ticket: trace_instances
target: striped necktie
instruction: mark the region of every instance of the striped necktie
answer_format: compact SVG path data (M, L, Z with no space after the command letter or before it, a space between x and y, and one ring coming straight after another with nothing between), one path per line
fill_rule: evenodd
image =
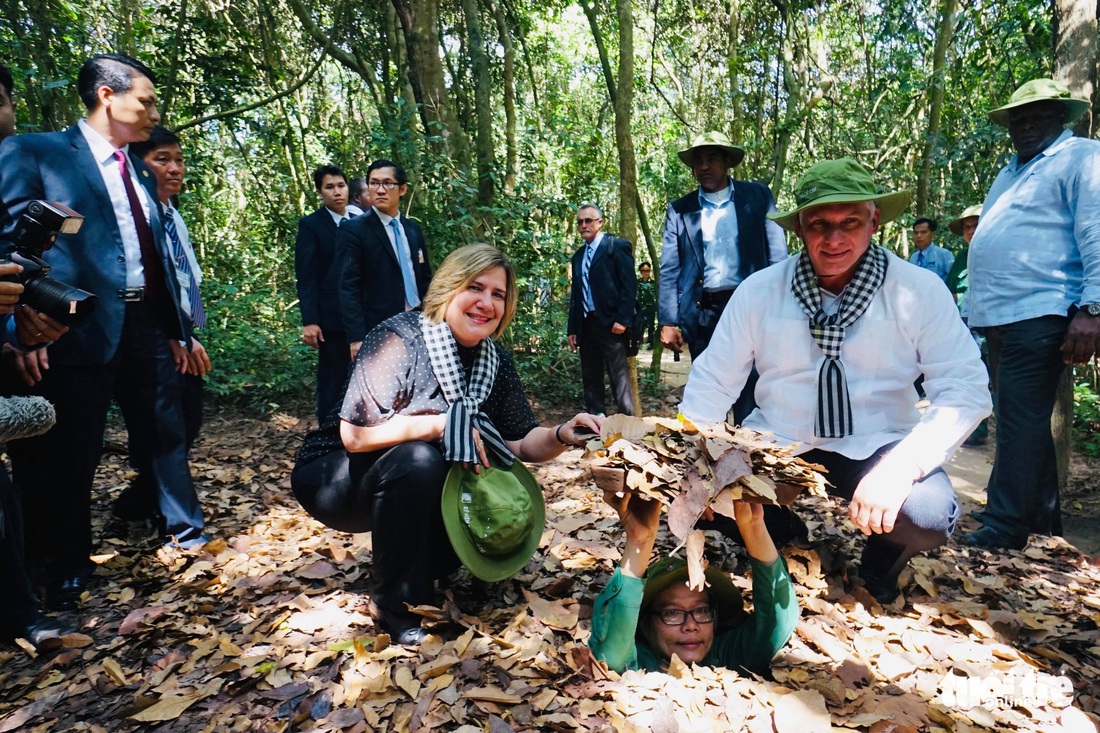
M586 250L582 270L582 288L583 294L585 315L595 310L590 284L589 272L596 248L593 243L587 243Z
M166 210L165 221L165 230L172 248L172 254L178 271L186 275L189 283L188 290L192 321L195 328L200 329L205 328L206 316L201 300L198 283L192 270L174 221L175 210L169 205Z

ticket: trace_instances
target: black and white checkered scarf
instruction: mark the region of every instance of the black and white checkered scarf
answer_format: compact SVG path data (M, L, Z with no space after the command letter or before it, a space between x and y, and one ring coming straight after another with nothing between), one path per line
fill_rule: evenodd
M449 462L476 463L478 458L472 430L476 427L484 441L505 466L511 466L514 457L498 431L481 408L490 393L496 378L499 365L499 357L491 340L486 338L478 344L469 384L467 385L456 342L446 321L435 324L422 314L420 318L420 326L425 339L433 372L449 405L443 441L443 456Z
M858 264L854 276L841 294L839 308L835 314L827 315L822 307L818 278L808 254L803 252L797 265L791 289L809 319L810 333L826 356L818 375L818 401L815 422L815 437L840 438L853 433L851 404L843 365L840 359L846 328L856 322L865 312L884 281L887 267L887 256L883 248L872 244Z

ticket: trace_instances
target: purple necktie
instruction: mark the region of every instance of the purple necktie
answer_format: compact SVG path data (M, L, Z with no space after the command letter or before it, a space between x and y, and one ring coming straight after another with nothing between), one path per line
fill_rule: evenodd
M162 294L163 278L163 270L155 248L152 230L144 214L138 194L128 173L126 154L121 150L116 150L114 154L121 174L129 203L139 242L145 281L145 299L155 301Z

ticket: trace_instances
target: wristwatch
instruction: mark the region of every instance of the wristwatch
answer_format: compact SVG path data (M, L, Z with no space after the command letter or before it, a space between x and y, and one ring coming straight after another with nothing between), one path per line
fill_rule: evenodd
M1100 303L1090 303L1080 305L1080 310L1084 311L1088 315L1094 317L1100 317Z

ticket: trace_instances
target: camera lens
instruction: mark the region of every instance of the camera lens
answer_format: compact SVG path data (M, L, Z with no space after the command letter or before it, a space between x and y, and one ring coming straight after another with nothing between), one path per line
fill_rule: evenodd
M97 296L49 277L42 276L26 281L22 301L36 310L72 328L79 328L85 323L95 308Z

